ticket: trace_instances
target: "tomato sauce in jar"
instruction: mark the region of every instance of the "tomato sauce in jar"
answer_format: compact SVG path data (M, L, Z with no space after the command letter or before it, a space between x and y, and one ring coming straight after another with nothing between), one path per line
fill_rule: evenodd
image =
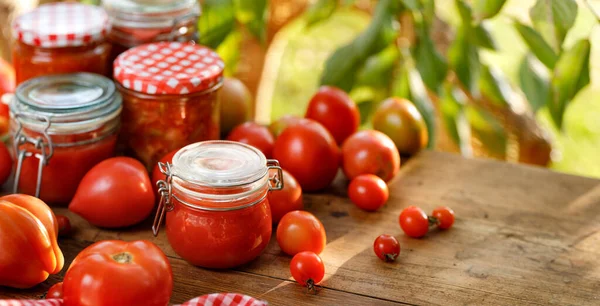
M111 80L99 75L87 73L55 75L35 78L23 83L17 87L15 95L10 105L10 126L17 161L14 191L34 195L50 204L57 205L67 205L74 195L81 179L95 165L105 159L114 156L122 106L122 99Z
M32 11L16 18L12 25L13 35L15 39L12 50L13 62L16 74L16 83L19 84L31 78L53 74L87 72L109 76L108 65L111 46L106 40L106 36L110 27L108 16L104 10L95 6L76 3L54 3L43 5Z
M161 43L149 44L130 49L119 56L115 62L115 80L124 100L122 136L120 141L128 154L137 157L151 170L161 157L174 150L195 142L218 139L220 134L219 121L219 103L218 94L223 82L223 62L216 53L205 47L190 43L162 42Z
M246 263L258 257L268 244L272 233L271 214L266 194L271 190L280 190L283 186L281 167L276 160L268 160L258 149L241 143L226 141L205 141L184 147L175 154L172 164L160 164L161 171L166 175L165 181L159 181L159 191L161 199L153 227L156 236L162 219L166 218L166 235L174 251L190 263L201 267L222 269L235 267ZM278 172L271 176L272 169Z

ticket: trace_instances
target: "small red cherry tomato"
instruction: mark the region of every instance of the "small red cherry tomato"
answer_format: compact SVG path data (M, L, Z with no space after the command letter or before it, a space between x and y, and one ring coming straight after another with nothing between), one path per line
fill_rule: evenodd
M292 259L290 265L290 271L294 279L302 286L306 286L312 291L319 282L323 279L325 270L324 265L320 257L313 252L307 251L296 254Z
M322 124L331 134L340 146L345 139L357 131L360 124L360 114L358 108L353 100L343 91L335 87L327 86L322 86L311 99L307 108L305 117L316 121Z
M407 235L414 238L419 238L424 236L427 234L429 227L429 222L428 218L426 214L421 208L414 206L409 206L402 211L399 217L399 222L402 229L405 233Z
M438 226L438 228L445 230L445 229L449 229L453 225L454 221L454 212L451 208L441 206L443 207L438 207L433 211L432 216L435 220Z
M63 297L63 282L59 282L52 286L48 291L45 297L47 299L59 299Z
M61 236L68 236L70 235L72 231L72 227L70 221L67 216L60 215L56 215L57 220L58 224L58 235Z
M227 140L240 142L246 144L253 146L260 150L267 158L271 158L274 146L275 139L267 127L258 124L254 122L246 122L235 127L228 136Z
M301 211L297 210L285 214L278 224L276 235L277 241L282 251L287 254L292 256L304 251L310 251L320 255L326 244L326 233L323 225L317 217L306 211Z
M382 260L386 262L392 262L396 260L400 253L401 248L399 243L397 239L393 236L385 234L382 234L375 239L374 246L374 251L377 256Z
M360 175L354 178L349 185L348 190L349 199L360 208L367 211L375 211L384 205L387 201L389 197L389 189L385 182L377 176L372 174L363 174L365 175Z

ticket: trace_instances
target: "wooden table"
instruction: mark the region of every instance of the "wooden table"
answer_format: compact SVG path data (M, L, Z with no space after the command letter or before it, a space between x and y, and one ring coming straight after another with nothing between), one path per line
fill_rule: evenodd
M359 210L345 197L344 182L342 178L326 193L305 196L305 207L323 221L327 232L328 244L321 256L326 266L326 275L319 293L311 294L291 280L288 265L291 258L281 253L274 237L265 252L252 263L231 271L214 271L193 267L178 257L169 246L163 231L154 239L147 223L128 230L112 231L94 228L85 221L63 209L56 209L56 213L68 215L77 229L72 238L60 240L67 266L77 253L92 242L107 239L148 239L160 246L168 255L173 268L175 280L172 302L179 303L200 295L216 292L239 292L266 300L272 305L391 305L395 304L480 305L600 305L600 181L587 178L559 174L543 169L486 160L469 160L445 153L425 152L403 165L401 173L390 185L390 201L379 212L369 213ZM452 230L431 232L424 239L412 239L405 236L397 223L400 210L411 204L420 206L429 212L437 205L452 206L458 217ZM394 234L403 248L396 263L384 263L375 256L372 249L373 240L382 233ZM65 269L60 275L51 276L49 280L30 290L0 289L0 296L22 298L40 297L51 285L61 280Z

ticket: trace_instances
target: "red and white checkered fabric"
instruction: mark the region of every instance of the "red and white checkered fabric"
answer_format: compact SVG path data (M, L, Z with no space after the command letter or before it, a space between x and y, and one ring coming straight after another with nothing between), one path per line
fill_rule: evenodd
M13 36L23 43L30 45L48 48L81 46L104 39L110 28L110 24L108 16L104 10L95 6L69 2L67 3L54 3L43 5L32 11L16 18L12 24Z
M179 306L266 306L269 304L264 301L258 300L252 297L245 295L233 293L214 293L212 294L204 295L190 300Z
M63 304L63 300L61 299L46 299L44 300L0 300L0 306L62 306Z
M149 94L171 94L178 95L203 91L211 88L222 81L224 64L221 58L213 51L206 47L191 43L167 42L159 42L135 47L121 54L114 62L114 79L126 88L138 92Z

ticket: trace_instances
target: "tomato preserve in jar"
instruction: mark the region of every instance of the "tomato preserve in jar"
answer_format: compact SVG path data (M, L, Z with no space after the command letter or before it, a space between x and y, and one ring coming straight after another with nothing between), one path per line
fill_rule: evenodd
M110 45L105 41L110 25L106 12L98 7L76 3L54 3L43 5L32 11L16 18L12 25L13 35L15 39L13 46L13 63L16 73L16 80L17 84L34 77L52 74L84 72L90 72L109 76L107 68L110 51Z
M162 42L161 43L149 44L130 49L119 56L115 62L115 80L124 100L122 136L121 141L129 154L135 156L146 164L151 170L165 154L189 144L201 141L219 139L219 111L218 94L223 82L223 62L216 53L205 47L190 43Z
M156 236L164 216L166 220L166 235L174 251L184 259L195 265L210 268L230 268L244 264L259 256L269 242L271 235L271 213L267 199L268 190L279 190L284 186L281 168L276 160L269 160L256 148L236 142L224 141L206 141L187 146L178 151L173 158L173 163L158 164L166 179L158 183L161 199L153 227Z
M86 73L55 75L35 78L23 83L17 87L15 95L10 105L10 125L17 161L14 190L37 196L48 203L63 205L68 204L74 195L80 181L89 169L101 161L114 155L122 105L121 97L111 80L99 75Z

